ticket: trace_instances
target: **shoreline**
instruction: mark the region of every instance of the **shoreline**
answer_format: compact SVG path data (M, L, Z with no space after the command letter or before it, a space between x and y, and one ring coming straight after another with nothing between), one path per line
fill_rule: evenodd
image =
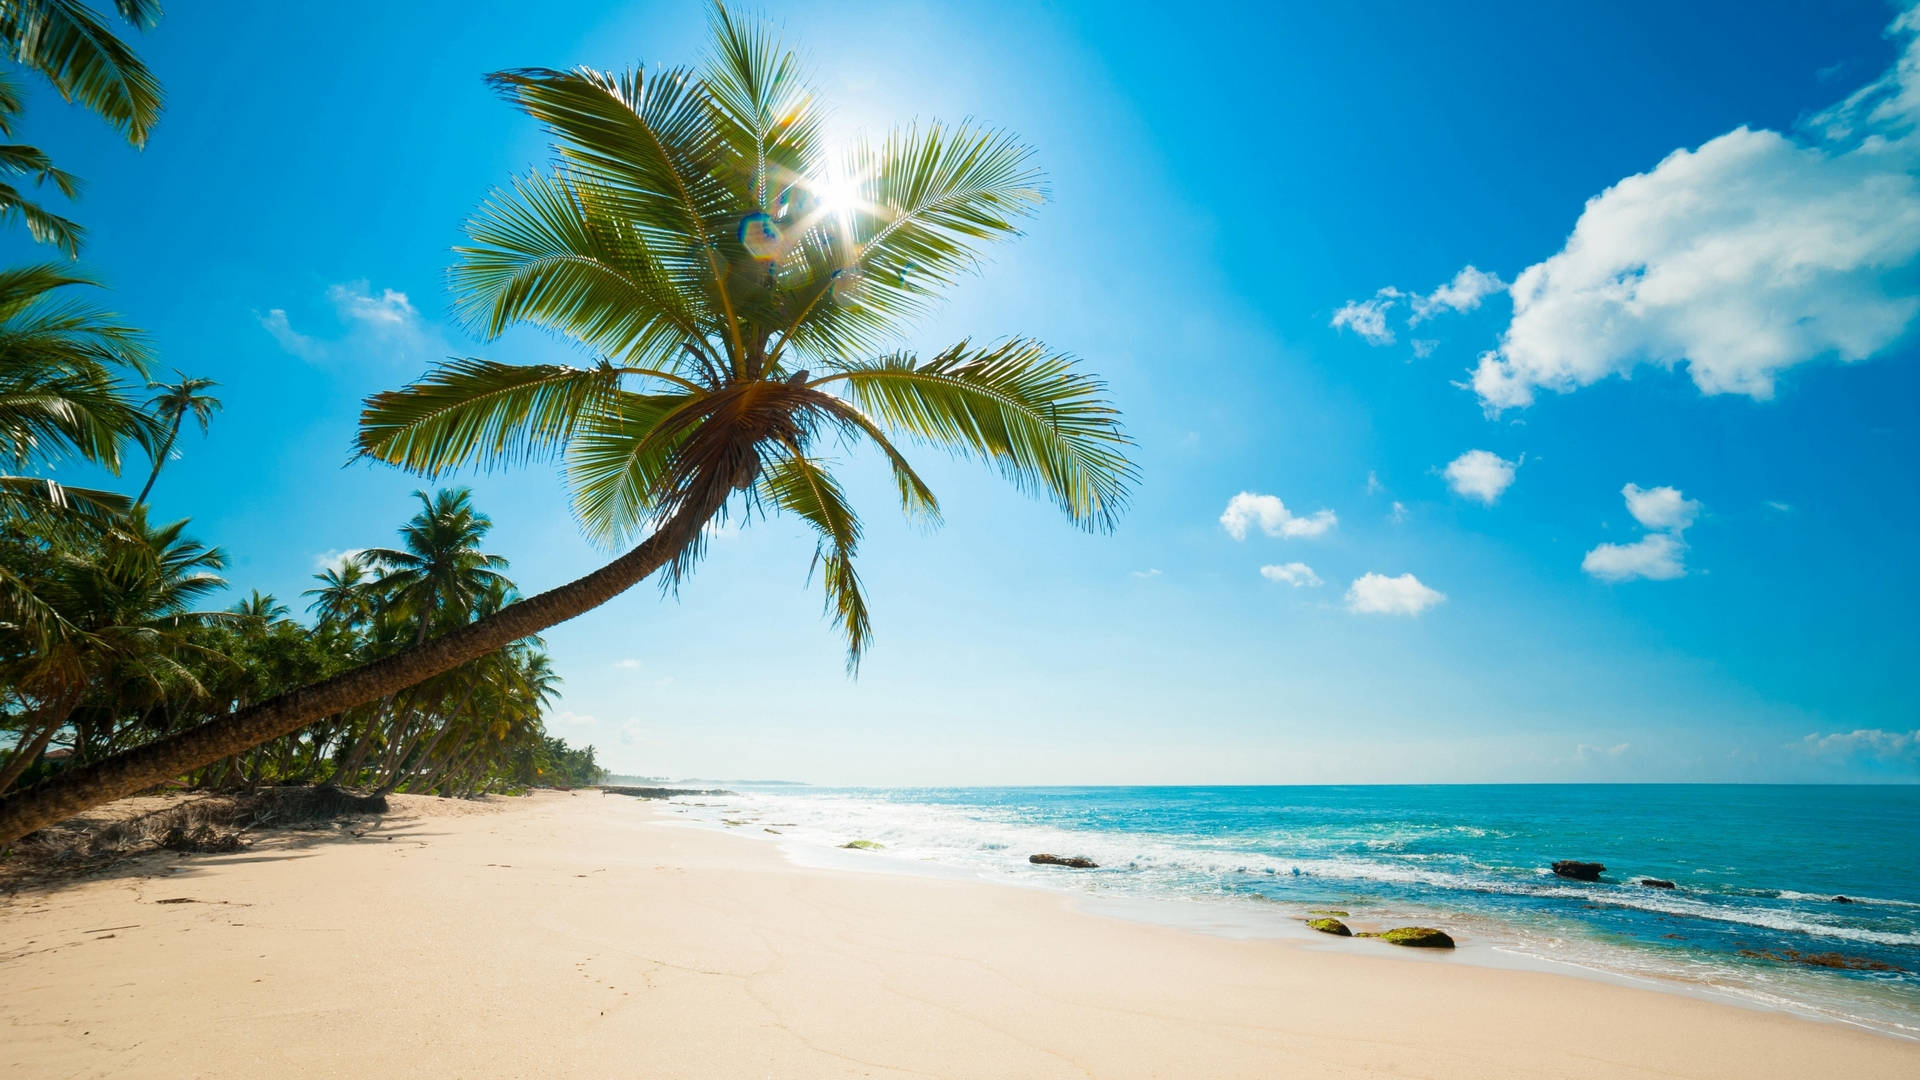
M728 826L721 818L692 814L668 800L656 804L687 816L662 822L773 845L792 866L808 869L974 882L992 887L1011 887L1064 898L1073 912L1228 939L1284 942L1337 955L1366 955L1377 949L1389 950L1388 955L1413 960L1436 955L1491 970L1524 972L1596 982L1619 988L1670 994L1701 1002L1845 1027L1900 1042L1920 1045L1920 1031L1897 1030L1873 1019L1831 1011L1778 995L1766 995L1753 988L1675 977L1666 973L1638 972L1527 950L1521 942L1516 928L1488 915L1462 910L1433 912L1431 917L1459 937L1462 924L1473 932L1443 955L1319 933L1305 927L1303 918L1274 910L1285 906L1236 896L1215 898L1100 895L1075 886L1070 871L1063 871L1058 882L998 877L980 869L911 858L882 851L844 852L785 835L765 836L741 826ZM1384 929L1392 922L1362 917L1349 919L1355 928ZM1605 949L1630 955L1635 946L1609 943Z
M343 1077L416 1061L446 1075L831 1076L1723 1076L1895 1075L1920 1070L1920 1043L1841 1025L1562 974L1487 967L1457 958L1276 939L1239 940L1091 911L1057 890L997 889L994 882L795 866L775 847L690 822L659 804L582 792L402 810L359 838L263 842L241 854L148 857L141 866L0 900L0 1014L8 1017L7 1071L27 1076L257 1075L261 1067Z

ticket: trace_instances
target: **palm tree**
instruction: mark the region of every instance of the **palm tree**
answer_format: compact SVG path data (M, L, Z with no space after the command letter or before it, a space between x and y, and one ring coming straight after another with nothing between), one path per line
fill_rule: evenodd
M344 673L61 776L0 801L0 842L406 687L597 607L660 570L672 584L696 566L709 525L734 513L791 513L812 525L828 610L847 638L851 668L871 638L854 562L861 526L825 456L832 442L873 447L891 468L905 512L934 520L938 502L894 441L902 438L984 461L1090 530L1111 528L1137 475L1103 382L1037 342L959 343L924 358L897 346L903 326L976 261L980 243L1011 235L1044 193L1028 149L1004 132L934 123L832 151L822 143L819 100L802 81L797 62L764 28L745 26L716 4L713 50L703 69L658 72L526 69L492 75L491 84L553 134L559 162L495 194L474 219L453 275L456 309L488 338L524 324L568 335L594 358L584 367L454 360L407 387L368 399L358 440L360 454L431 477L465 466L558 460L587 533L609 546L633 546L592 573Z
M161 111L162 93L156 78L93 9L77 0L6 0L0 3L0 50L6 58L43 76L67 102L78 102L106 120L136 147L143 147ZM0 219L21 216L35 241L59 245L69 256L76 255L85 231L77 224L37 205L12 184L0 182ZM77 196L80 185L75 177L54 167L47 155L32 146L0 145L0 172L30 179L37 185L51 180L67 199ZM0 71L0 135L10 136L24 103L19 85ZM114 0L121 18L139 30L156 25L162 11L157 0Z
M323 624L336 624L349 628L356 628L373 617L375 581L363 552L354 554L313 576L321 585L301 594L313 598L307 610L317 616Z
M185 536L186 521L155 526L136 508L117 529L102 534L94 545L75 545L71 536L56 533L9 553L11 562L30 565L36 594L59 614L59 634L23 641L14 628L0 623L0 680L26 700L29 717L0 776L0 792L10 785L85 702L106 707L110 716L130 702L151 706L173 693L200 693L198 679L178 658L184 653L205 653L191 639L191 629L232 621L232 614L194 611L193 606L223 586L224 553ZM82 751L90 741L84 734L75 741Z
M220 400L202 392L220 385L212 379L189 378L176 370L179 381L173 384L149 382L148 389L160 391L149 400L149 408L155 417L170 418L170 428L153 460L151 473L141 491L134 501L137 506L145 503L180 432L185 417L190 414L195 418L203 435L207 434L211 415L222 408Z
M443 489L431 498L423 490L414 492L422 507L402 530L402 549L375 548L364 551L362 557L373 562L381 572L380 585L389 606L410 613L416 620L415 645L424 640L435 617L443 612L461 622L491 585L503 583L504 558L479 551L478 545L491 528L492 520L472 507L469 488Z

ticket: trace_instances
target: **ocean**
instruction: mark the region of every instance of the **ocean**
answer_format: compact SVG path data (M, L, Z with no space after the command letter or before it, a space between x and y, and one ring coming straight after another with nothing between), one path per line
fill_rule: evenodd
M856 839L882 844L880 850L838 853L889 868L946 872L1078 892L1094 905L1231 933L1313 937L1301 924L1311 909L1344 909L1357 928L1422 924L1448 929L1461 943L1460 960L1552 967L1777 1008L1920 1040L1920 786L1582 785L989 788L833 788L732 785L740 794L676 799L676 809L696 819L765 836L816 859ZM1560 859L1595 860L1608 868L1597 884L1554 877L1548 867ZM1092 858L1101 868L1081 871L1031 865L1026 856L1040 852ZM1672 891L1636 884L1641 877L1673 880Z

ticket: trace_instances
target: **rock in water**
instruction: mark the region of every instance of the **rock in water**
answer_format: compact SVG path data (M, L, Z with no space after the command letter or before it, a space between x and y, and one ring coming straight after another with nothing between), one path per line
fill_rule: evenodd
M1641 878L1638 883L1642 886L1663 889L1673 889L1677 887L1674 882L1669 880L1653 878Z
M1554 875L1576 880L1592 882L1598 881L1601 874L1606 868L1602 863L1571 860L1561 860L1553 863L1551 868Z
M1339 936L1352 936L1352 931L1342 922L1338 918L1316 918L1307 921L1307 925L1314 930Z
M1846 904L1854 903L1855 901L1844 895L1837 895L1832 898L1832 902Z
M1443 948L1455 948L1455 942L1446 932L1437 929L1425 927L1402 927L1374 935L1390 943L1410 947Z
M841 845L840 848L858 850L880 850L884 848L883 844L872 840L858 839Z
M1089 858L1083 857L1063 857L1046 853L1029 855L1029 862L1033 864L1052 865L1081 869L1091 869L1098 868L1098 864Z

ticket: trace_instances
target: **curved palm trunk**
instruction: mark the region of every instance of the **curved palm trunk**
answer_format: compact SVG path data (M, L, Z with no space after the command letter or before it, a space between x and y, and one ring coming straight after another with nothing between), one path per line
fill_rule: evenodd
M149 478L134 501L135 506L144 505L157 479L163 465L180 431L185 411L176 411L172 427L166 441L154 459Z
M96 805L149 788L188 771L241 752L330 715L398 691L595 608L648 577L698 537L699 531L724 502L724 488L717 496L682 508L657 531L627 554L578 579L512 605L430 641L111 757L70 770L0 800L0 847Z

